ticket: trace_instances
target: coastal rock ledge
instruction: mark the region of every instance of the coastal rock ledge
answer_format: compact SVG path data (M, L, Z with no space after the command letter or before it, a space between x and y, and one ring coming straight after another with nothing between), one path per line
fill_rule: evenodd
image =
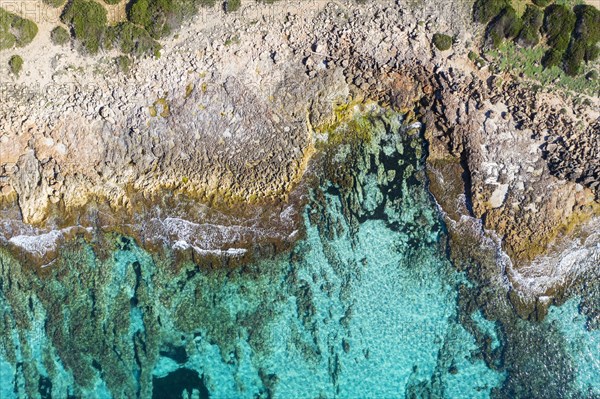
M458 0L424 1L412 6L376 2L363 5L347 2L305 2L283 1L271 5L247 4L237 14L207 9L183 26L177 36L163 41L162 57L137 60L128 74L119 73L107 54L81 59L70 49L56 47L43 41L31 43L36 62L25 62L23 74L9 82L3 80L0 114L0 202L3 214L0 243L15 242L14 238L78 226L85 229L105 222L150 242L149 232L185 247L182 236L174 236L164 220L187 219L187 227L197 229L218 213L227 232L195 248L237 257L235 249L255 239L293 240L299 199L293 192L301 185L315 152L315 135L351 113L349 105L372 101L408 114L408 121L420 121L429 147L428 168L431 190L450 223L466 218L481 219L483 229L496 232L515 269L512 282L516 286L547 272L530 267L544 255L563 252L575 238L582 242L597 232L594 228L600 214L600 102L597 95L583 95L585 102L552 87L537 87L527 78L475 64L468 55L480 40L481 28L471 21L471 3ZM453 48L441 52L432 43L433 34L442 31L454 36ZM550 281L535 293L548 296L562 279L561 268L549 268ZM185 196L191 205L172 211L167 198ZM142 221L161 219L162 227L148 230ZM598 249L589 248L588 259L598 259ZM272 223L284 230L281 234L268 230Z

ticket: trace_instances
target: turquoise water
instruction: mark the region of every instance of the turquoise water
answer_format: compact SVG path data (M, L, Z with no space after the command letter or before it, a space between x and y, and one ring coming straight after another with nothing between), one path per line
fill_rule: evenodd
M361 121L373 132L370 142L343 145L324 160L321 183L312 190L304 214L304 236L290 252L228 270L206 268L187 260L177 269L172 251L151 255L126 237L107 234L92 241L76 240L64 245L58 261L44 277L30 270L6 252L0 252L0 305L3 310L0 356L0 398L122 398L481 398L500 397L591 398L600 396L600 332L589 328L585 317L579 314L579 298L574 297L559 307L552 307L544 322L523 321L508 307L493 312L484 305L471 306L483 280L471 281L448 260L447 232L428 190L423 169L423 142L417 131L406 132L398 115L382 114ZM333 181L353 182L341 186Z

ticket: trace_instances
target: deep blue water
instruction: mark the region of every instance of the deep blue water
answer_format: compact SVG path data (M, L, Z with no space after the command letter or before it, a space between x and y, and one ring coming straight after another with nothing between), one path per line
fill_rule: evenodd
M574 296L560 306L552 306L544 321L521 320L504 301L492 310L479 300L485 276L471 280L448 259L448 235L441 214L427 190L423 157L425 150L419 131L406 132L398 115L384 114L360 122L372 131L371 139L359 145L343 143L330 154L319 185L313 188L303 215L305 234L290 252L228 270L209 269L184 260L179 269L173 267L175 259L170 252L151 255L125 236L107 234L102 244L78 239L64 245L60 259L44 277L33 272L6 251L0 252L0 305L3 311L0 353L0 398L132 397L157 398L485 398L495 397L600 398L600 335L578 311L581 298Z

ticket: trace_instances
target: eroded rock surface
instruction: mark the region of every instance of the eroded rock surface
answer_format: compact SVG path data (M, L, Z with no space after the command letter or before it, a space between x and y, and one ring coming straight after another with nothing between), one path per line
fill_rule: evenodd
M507 74L497 75L468 61L467 52L477 45L476 27L470 20L470 5L460 1L425 2L417 7L394 4L314 3L280 2L265 10L259 5L247 5L240 14L223 15L213 10L196 18L180 32L179 37L166 42L162 58L141 60L128 76L114 73L114 65L99 58L93 75L67 66L61 53L40 58L39 65L52 64L55 72L11 83L4 89L8 99L0 111L0 189L4 204L18 204L22 221L43 227L66 227L92 204L102 203L111 211L132 216L154 208L153 218L173 218L166 201L156 201L166 192L198 200L202 204L235 213L239 204L258 203L266 209L279 200L280 208L269 217L259 211L243 212L246 222L250 214L283 221L284 203L305 173L314 150L313 130L329 126L339 115L340 105L373 99L397 109L413 112L425 123L430 147L430 164L442 178L433 191L441 205L463 195L465 209L447 211L458 218L462 212L483 220L484 227L497 232L511 257L526 264L567 232L598 213L598 97L575 106L573 99L549 88L533 88L532 82ZM431 46L432 35L440 30L456 36L452 50L440 51ZM201 246L201 250L229 251L238 248L233 240L226 245ZM187 214L190 222L202 226L207 215L196 210ZM57 214L69 214L62 226ZM15 229L3 233L8 241L15 233Z

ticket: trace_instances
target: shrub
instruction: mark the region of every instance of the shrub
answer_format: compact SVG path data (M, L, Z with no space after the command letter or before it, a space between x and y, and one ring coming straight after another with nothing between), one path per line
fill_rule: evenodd
M59 45L63 45L70 41L70 35L66 29L60 26L56 26L51 32L51 40L54 44Z
M563 58L563 52L559 52L553 49L549 49L545 54L543 58L542 59L542 65L546 68L550 68L554 66L560 66Z
M528 4L522 18L523 26L516 39L516 43L524 47L533 47L539 43L540 36L539 35L539 31L543 23L543 13L539 8Z
M517 15L515 10L510 5L502 10L500 14L487 26L487 43L496 49L501 44L503 39L508 38L512 38L518 35L521 30L523 25L521 20Z
M105 42L107 47L118 46L123 53L132 55L138 57L151 54L155 54L161 47L159 43L152 39L146 30L141 27L137 26L130 22L125 22L109 29Z
M545 7L552 3L554 1L552 0L533 0L533 3L538 6L541 7Z
M13 74L18 76L22 68L23 64L23 58L18 55L13 55L9 60L9 66Z
M557 51L564 52L568 46L571 33L575 27L576 17L574 13L566 7L562 5L552 5L545 9L543 28L548 40L548 45Z
M437 33L433 35L433 43L435 47L442 51L444 51L450 49L452 45L452 37L444 34L438 33Z
M91 54L97 53L101 45L106 30L107 20L107 13L105 8L100 4L92 0L72 0L65 9L61 17L62 21L70 27L76 40L78 40L86 51Z
M224 8L225 12L233 12L239 9L241 5L241 0L226 0L226 2L224 4Z
M597 57L597 50L596 43L600 38L600 11L593 6L583 5L579 5L574 8L576 18L576 22L568 48L565 54L564 65L565 72L570 76L574 76L578 74L581 64L584 60L588 61Z
M126 73L128 73L130 69L131 65L131 60L128 56L124 55L122 55L115 58L115 59L117 66L121 72Z
M600 54L600 48L596 45L591 45L586 48L585 59L588 62L596 60Z
M66 0L43 0L43 4L44 3L56 8L60 7L65 4Z
M568 49L564 57L564 71L570 76L576 76L579 72L580 66L585 56L586 50L585 42L577 39L573 37L570 44Z
M587 44L594 44L600 40L600 10L593 6L589 5L579 5L573 8L577 19L575 29L573 34L586 40Z
M473 9L473 15L475 21L483 24L487 23L495 17L505 8L510 5L510 0L476 0Z
M129 20L133 23L144 27L153 38L160 38L169 34L175 29L179 27L184 19L196 14L198 1L194 0L133 0L129 7L128 14Z
M104 2L110 5L114 5L119 3L122 0L104 0Z
M486 64L484 60L475 52L473 51L469 51L468 56L469 60L471 60L477 67L481 67L485 65Z
M542 59L542 64L547 68L554 66L560 66L570 42L571 33L575 27L576 17L573 11L562 5L553 4L545 9L544 17L543 30L547 37L547 43L550 47ZM569 68L573 70L573 63Z
M38 33L38 27L33 21L22 18L1 8L0 9L0 50L11 48L14 46L22 47L30 43Z

